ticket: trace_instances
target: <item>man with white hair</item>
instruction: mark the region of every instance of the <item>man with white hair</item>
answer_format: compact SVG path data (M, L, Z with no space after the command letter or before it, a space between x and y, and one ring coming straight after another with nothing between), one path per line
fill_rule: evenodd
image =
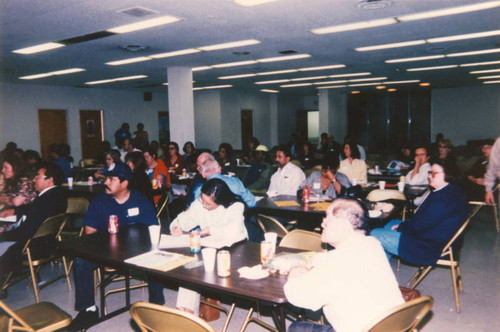
M218 162L208 157L201 166L201 176L207 181L214 178L218 178L224 181L228 186L231 191L235 194L241 197L248 207L253 207L256 205L256 201L255 196L251 193L249 191L237 177L232 177L225 175L221 175L221 168ZM201 194L201 188L203 184L199 184L193 191L195 199L199 198Z
M377 240L370 236L365 236L366 211L358 201L338 198L327 209L323 224L322 241L336 248L325 253L318 253L314 258L310 268L299 266L291 270L284 291L288 301L294 305L313 310L321 309L331 325L320 326L307 321L296 321L289 327L288 332L307 331L339 332L360 331L376 318L386 311L404 302L395 277L389 264L384 255L383 248Z

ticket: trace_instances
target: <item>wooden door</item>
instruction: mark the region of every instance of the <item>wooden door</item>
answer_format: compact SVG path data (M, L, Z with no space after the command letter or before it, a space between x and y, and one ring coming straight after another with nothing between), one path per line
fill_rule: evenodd
M80 123L81 143L82 159L93 158L97 158L97 154L99 153L100 144L103 140L102 112L97 110L80 110Z
M243 149L247 143L248 139L253 136L253 111L251 110L241 110L241 134L242 143L241 145Z
M66 110L55 110L40 109L38 112L39 127L40 137L40 150L42 158L47 158L47 149L50 144L68 144L67 129Z

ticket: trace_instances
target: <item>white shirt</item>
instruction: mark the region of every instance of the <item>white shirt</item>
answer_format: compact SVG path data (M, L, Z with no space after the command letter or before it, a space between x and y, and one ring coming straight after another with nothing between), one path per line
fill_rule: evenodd
M297 166L290 162L288 162L283 168L279 168L272 176L270 181L270 185L267 194L268 196L285 195L291 195L295 196L300 186L305 179L306 178L304 172Z
M209 227L211 236L223 239L229 242L236 242L248 238L247 230L244 224L244 205L239 202L233 203L230 207L226 208L220 205L214 210L208 210L203 207L201 201L201 197L193 202L187 210L179 214L176 218L170 225L170 231L175 227L179 227L182 231L186 232L198 226L202 229Z
M419 171L411 180L411 176L414 172L413 168L407 175L405 179L406 184L415 185L428 185L429 183L428 176L428 172L431 171L431 166L429 163L425 163L420 166Z
M284 287L285 294L289 302L297 306L313 310L317 310L323 307L324 314L336 332L359 332L372 321L388 310L404 302L395 277L389 264L382 246L375 238L361 234L355 234L329 252L317 254L313 261L313 268L306 274L300 277L290 278Z

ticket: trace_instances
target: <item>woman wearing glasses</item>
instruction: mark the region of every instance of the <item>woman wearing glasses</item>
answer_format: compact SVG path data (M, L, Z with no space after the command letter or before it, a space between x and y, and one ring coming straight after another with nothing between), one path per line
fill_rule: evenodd
M170 173L182 174L182 169L185 168L185 161L183 156L179 154L179 147L177 143L175 142L170 142L168 145L168 154L165 160L165 163Z

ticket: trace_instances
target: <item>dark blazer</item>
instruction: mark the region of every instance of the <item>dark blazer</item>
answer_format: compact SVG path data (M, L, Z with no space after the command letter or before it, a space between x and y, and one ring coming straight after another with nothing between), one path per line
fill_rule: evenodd
M0 241L16 241L17 243L10 247L0 259L0 273L7 271L12 268L12 264L16 263L20 263L19 259L23 248L25 244L36 232L46 218L66 212L67 206L67 199L61 192L59 188L56 187L49 190L42 195L37 197L32 203L22 207L16 208L15 214L19 217L26 214L26 220L15 230L4 233L0 233Z
M439 258L444 247L467 219L468 215L468 206L466 198L461 189L457 185L449 184L440 190L431 193L423 203L412 218L400 224L398 230L401 234L399 245L399 254L402 259L409 262L422 265L434 265Z

